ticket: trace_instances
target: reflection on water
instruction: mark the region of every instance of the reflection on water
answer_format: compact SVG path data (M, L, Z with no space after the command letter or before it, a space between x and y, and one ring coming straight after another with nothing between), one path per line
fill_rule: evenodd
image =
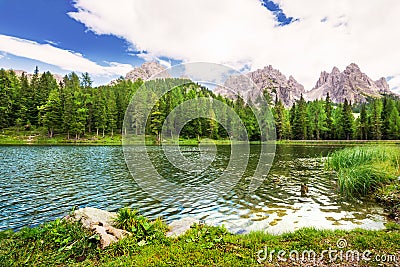
M206 199L201 195L183 199L175 206L168 202L160 202L153 199L137 185L126 167L121 147L103 146L0 146L0 229L19 229L24 226L33 226L65 215L75 206L79 207L90 206L113 211L125 206L137 208L144 214L151 217L163 216L168 222L182 217L193 216L215 225L223 224L234 232L243 230L264 230L277 233L304 227L351 229L357 227L372 229L384 228L385 215L382 209L370 201L349 201L341 199L335 191L334 175L324 169L322 161L329 151L334 149L327 146L306 146L278 145L274 162L270 172L260 187L254 193L246 194L251 177L257 163L259 146L253 145L251 149L249 164L244 176L233 190L216 199ZM159 172L169 180L187 186L196 186L208 183L223 173L229 160L230 146L218 146L213 165L202 172L196 171L196 166L191 170L182 171L170 164L162 151L162 147L148 147L149 155ZM199 148L187 146L183 150L183 156L188 157L199 157ZM301 196L300 187L303 182L310 188L306 196Z

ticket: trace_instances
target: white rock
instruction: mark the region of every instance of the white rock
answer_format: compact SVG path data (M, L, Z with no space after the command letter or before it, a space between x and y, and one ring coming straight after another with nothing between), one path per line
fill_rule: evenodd
M169 232L167 232L166 236L169 237L176 237L180 236L184 234L190 229L192 225L200 223L199 222L199 220L191 217L187 217L176 221L173 221L169 226Z
M126 236L130 235L130 233L124 230L118 229L113 226L114 222L114 218L116 217L116 213L106 211L95 208L87 207L75 211L69 219L73 221L79 221L82 223L83 227L92 231L100 236L100 244L101 248L104 248Z

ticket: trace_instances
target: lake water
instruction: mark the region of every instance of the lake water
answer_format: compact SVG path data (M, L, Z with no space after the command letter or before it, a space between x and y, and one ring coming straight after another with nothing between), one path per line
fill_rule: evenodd
M320 228L350 229L358 227L370 229L382 229L386 221L383 209L371 201L350 201L342 199L335 190L335 175L323 168L323 159L330 152L337 148L326 146L311 146L277 145L275 160L268 175L260 187L253 194L246 194L246 177L251 174L252 168L257 162L257 145L251 145L249 165L243 179L229 192L212 201L200 196L185 199L177 204L158 201L142 190L131 176L125 163L122 147L116 146L0 146L0 230L11 229L17 230L25 226L32 226L64 216L74 207L95 207L111 211L127 206L139 209L141 213L152 218L162 216L167 222L188 216L195 217L213 225L224 225L233 232L257 230L279 233L309 226ZM212 166L200 175L196 173L179 171L170 164L162 151L162 146L147 147L160 174L177 183L201 184L220 174L229 161L230 146L218 146L218 151ZM196 157L199 148L189 146L185 148L186 157ZM309 188L308 196L302 198L299 186L305 182Z

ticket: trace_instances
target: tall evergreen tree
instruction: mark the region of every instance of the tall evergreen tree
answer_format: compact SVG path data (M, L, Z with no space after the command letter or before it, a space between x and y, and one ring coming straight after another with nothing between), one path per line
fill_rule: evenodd
M9 73L5 70L4 69L0 69L0 129L10 126L11 119L12 105L13 105L11 95L11 82L9 77Z
M349 104L346 98L343 105L342 114L342 121L341 121L344 137L344 139L348 140L352 139L353 135L354 127L354 117L352 113L352 112L351 104Z
M367 115L366 104L363 103L361 106L360 116L359 121L359 137L361 140L365 140L368 139L368 120Z
M391 139L393 140L399 138L400 126L400 122L399 113L395 105L394 100L388 97L384 97L383 101L382 122L382 138L385 139Z
M117 110L116 100L114 92L111 90L107 90L107 113L108 123L108 127L111 131L111 135L113 138L114 132L115 128L116 130L117 125L117 121L118 117Z
M285 116L284 107L282 101L276 96L275 102L275 106L273 110L274 111L274 115L276 131L276 138L281 141L285 134Z
M60 93L58 88L53 88L50 92L46 104L39 107L40 121L44 126L48 128L48 133L49 137L53 137L56 128L59 127L60 123L62 119L62 107L61 102Z
M325 103L325 116L326 114L325 124L326 130L324 134L324 138L328 140L332 139L334 134L333 121L333 114L332 116L333 106L330 97L329 92L328 91L326 96Z
M370 105L370 130L372 135L372 139L379 140L380 140L382 136L381 127L382 123L381 119L382 107L382 101L379 99L374 99Z
M307 106L302 94L300 99L297 103L295 110L295 113L293 123L293 130L294 139L300 140L304 140L307 139Z

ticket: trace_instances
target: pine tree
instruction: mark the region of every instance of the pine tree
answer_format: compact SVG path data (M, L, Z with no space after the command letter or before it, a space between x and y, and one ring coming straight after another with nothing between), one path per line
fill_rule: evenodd
M115 95L113 91L111 90L107 90L107 111L108 127L111 131L111 137L113 137L114 133L115 128L116 130L118 116L117 112L117 108Z
M324 134L324 138L328 140L332 139L334 134L333 121L333 114L332 116L333 106L330 98L329 91L326 96L325 103L325 116L326 114L325 124L326 130Z
M369 127L368 126L368 120L367 115L366 104L362 104L361 107L359 122L359 130L360 138L361 140L365 140L368 139L368 135L367 132Z
M29 85L29 82L24 72L23 72L20 78L21 90L19 100L19 108L18 113L19 123L26 125L30 125L29 111L30 109L34 109L34 104L32 98L32 94L31 89Z
M394 140L398 138L399 138L400 128L400 122L399 113L395 105L394 100L388 97L385 97L383 102L382 121L382 138L385 139L389 139Z
M38 111L37 107L40 106L38 100L39 82L39 70L37 66L36 67L34 73L31 78L29 87L30 91L29 97L30 99L28 108L27 113L28 111L28 118L29 122L33 125L37 125L38 123Z
M40 121L44 126L48 128L48 134L50 138L54 136L54 134L55 128L59 127L62 117L62 108L59 89L57 88L53 88L50 92L46 104L39 107Z
M84 88L88 88L92 87L92 84L93 82L88 72L86 72L82 74L81 81L81 87Z
M284 109L285 111L283 104L281 100L276 97L275 102L275 106L273 110L274 111L274 115L276 131L276 138L281 141L285 134L284 131L285 124Z
M351 104L349 104L346 98L343 105L342 114L342 121L341 121L344 137L347 141L348 140L352 139L353 135L354 127L354 117L352 113Z
M370 105L371 110L370 111L370 126L371 130L372 138L376 140L380 140L382 136L381 127L382 124L381 120L382 106L382 101L379 99L374 99Z
M81 95L79 92L80 88L80 84L79 77L74 73L67 75L64 78L64 86L62 89L61 97L63 109L63 113L62 118L63 120L62 127L67 134L67 138L70 139L70 133L75 133L75 138L78 138L78 134L82 132L81 122L82 116L78 119L79 112L81 116L83 110L77 110L81 108L83 104L82 102Z
M10 126L11 121L12 107L13 103L12 102L11 92L12 88L11 87L11 83L9 75L9 73L3 69L0 69L0 129Z
M160 101L157 101L155 105L152 110L150 120L150 132L156 136L156 143L159 144L161 143L161 131L163 124L164 119L163 115L164 115L161 111L160 105Z
M39 108L44 106L47 102L50 91L54 89L58 90L58 86L56 81L53 76L50 72L44 72L40 77L38 83L35 96L35 102L37 106L38 112L38 124L40 124L41 120L39 112Z
M302 94L301 93L301 97L296 106L294 118L293 123L293 127L292 132L293 130L294 139L299 140L305 140L307 137L307 106Z

